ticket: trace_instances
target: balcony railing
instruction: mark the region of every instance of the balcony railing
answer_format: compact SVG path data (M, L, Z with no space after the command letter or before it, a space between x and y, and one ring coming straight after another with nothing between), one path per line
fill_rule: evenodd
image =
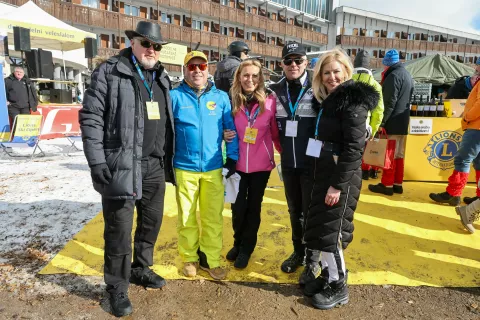
M225 6L206 0L159 0L159 5L170 6L189 10L193 13L199 13L231 21L284 35L300 38L323 45L327 44L327 35L291 25L237 9ZM50 14L63 21L113 30L123 30L134 29L139 20L148 20L115 12L92 8L56 0L33 0L38 6ZM227 42L222 40L223 35L204 31L200 31L200 38L192 37L193 29L175 25L162 23L157 20L149 20L160 24L162 28L162 35L168 40L190 43L199 41L203 44L211 46L217 46L221 49L226 49L231 40L245 40L229 37ZM265 55L280 57L281 51L277 46L268 44L258 43L252 51L254 54ZM6 2L16 5L23 5L27 0L6 0Z
M414 40L396 39L376 37L341 35L337 35L337 43L343 46L364 47L370 47L388 49L396 48L395 49L409 52L416 51L420 52L433 51L458 53L465 54L469 53L474 54L480 54L480 45L476 44L477 45L462 44L446 42L437 42L421 40Z

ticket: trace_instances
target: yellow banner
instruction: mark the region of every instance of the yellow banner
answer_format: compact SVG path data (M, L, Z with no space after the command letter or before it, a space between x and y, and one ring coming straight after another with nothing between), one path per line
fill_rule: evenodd
M83 43L85 37L96 37L94 34L86 32L69 30L61 29L53 27L45 26L41 26L29 23L15 21L9 20L0 20L0 29L8 30L9 33L13 33L13 27L15 26L22 27L30 29L30 33L31 37L36 37L52 39L67 42Z
M14 136L11 142L14 143L18 142L21 143L25 143L34 145L38 139L41 130L42 116L40 115L17 115L15 123Z
M161 51L160 54L159 60L163 63L171 64L176 65L183 65L184 58L187 53L187 46L169 43L169 44L163 46Z
M411 181L431 181L448 182L448 178L454 170L454 157L458 150L463 136L463 131L461 128L461 118L425 118L413 117L409 120L422 120L428 119L432 120L432 134L409 134L407 140L405 155L405 169L404 180ZM469 182L475 182L475 170L470 170Z

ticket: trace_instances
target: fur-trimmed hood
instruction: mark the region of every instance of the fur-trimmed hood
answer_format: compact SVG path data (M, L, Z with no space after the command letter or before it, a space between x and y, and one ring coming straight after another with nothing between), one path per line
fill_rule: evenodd
M339 111L344 108L351 105L364 106L369 111L373 110L377 106L380 95L374 87L368 84L361 82L357 82L350 80L345 82L335 89L322 103L323 109L329 109L333 108L335 111Z

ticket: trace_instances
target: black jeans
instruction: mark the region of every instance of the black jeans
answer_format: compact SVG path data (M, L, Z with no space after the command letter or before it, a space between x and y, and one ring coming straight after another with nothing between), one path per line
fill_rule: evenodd
M289 211L292 230L292 239L294 250L297 253L301 255L305 255L305 246L303 242L304 226L304 215L308 210L310 202L312 187L312 177L310 177L307 169L305 169L282 167L282 175L284 184L285 194Z
M8 110L8 114L9 118L10 126L11 131L13 132L13 123L17 115L30 114L30 108L24 108L10 107L9 105Z
M237 172L241 177L239 187L239 191L235 203L231 205L232 213L232 222L234 233L234 246L239 247L240 252L251 255L255 248L257 241L257 235L261 220L261 206L263 199L265 189L270 175L270 171L265 171L250 173Z
M114 200L102 198L103 214L105 222L104 235L105 244L104 265L104 279L109 293L127 292L131 271L140 276L153 264L153 253L155 244L163 219L165 188L165 174L159 158L149 157L141 162L142 168L142 198L138 200ZM132 261L131 230L132 232L134 207L137 209L137 223L134 239L133 263Z

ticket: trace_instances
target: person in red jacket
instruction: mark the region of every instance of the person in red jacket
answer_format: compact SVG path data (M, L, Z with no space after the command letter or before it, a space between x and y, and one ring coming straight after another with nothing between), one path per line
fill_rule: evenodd
M276 108L276 99L266 95L263 75L260 62L256 60L247 60L241 63L235 74L233 83L230 91L232 99L232 111L237 133L239 137L239 158L236 165L236 171L241 177L238 194L236 200L232 205L232 222L234 233L234 245L226 256L227 260L234 261L234 268L242 269L247 266L251 255L255 249L260 221L261 206L265 189L270 176L271 170L275 168L273 143L277 151L281 152L278 129L275 116Z

